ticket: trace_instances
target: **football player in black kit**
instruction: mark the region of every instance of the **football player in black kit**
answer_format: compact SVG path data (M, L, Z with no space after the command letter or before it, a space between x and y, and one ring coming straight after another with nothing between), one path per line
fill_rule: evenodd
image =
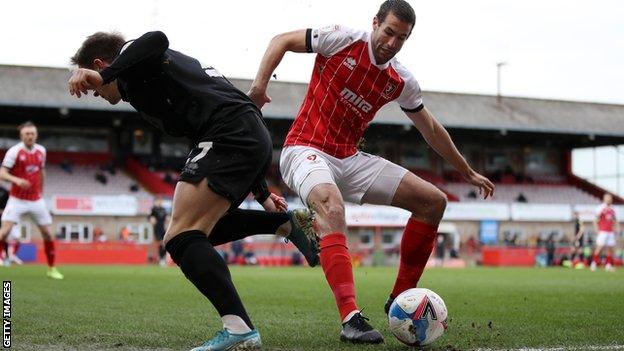
M581 220L578 212L574 210L574 239L573 246L570 259L573 268L584 268L585 264L584 250L585 246L585 228Z
M312 230L306 230L296 219L305 219L306 214L242 210L237 208L251 191L267 211L284 211L286 204L282 197L269 193L264 177L272 158L272 142L261 113L253 102L212 67L202 67L198 60L170 49L168 40L164 33L157 31L147 33L135 40L127 42L117 33L98 32L87 38L71 61L78 66L68 82L70 94L79 97L90 90L114 105L121 100L129 102L148 122L170 135L188 137L194 144L175 190L172 207L171 221L163 239L166 249L185 275L214 306L221 317L224 329L194 351L221 350L255 350L261 347L260 335L252 323L232 282L229 270L213 246L255 234L288 232L287 238L297 246L312 266L318 264L318 239Z

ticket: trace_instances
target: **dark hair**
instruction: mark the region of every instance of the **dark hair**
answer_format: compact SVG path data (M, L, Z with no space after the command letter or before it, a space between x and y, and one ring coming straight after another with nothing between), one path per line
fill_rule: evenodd
M80 67L91 68L93 64L93 59L100 59L112 63L121 50L126 41L124 37L119 32L97 32L87 37L74 56L71 57L71 63Z
M36 128L35 124L31 121L26 121L22 123L17 127L17 129L20 133L22 129L28 127L34 127Z
M414 10L408 2L404 0L385 0L381 5L376 16L379 23L383 23L387 16L390 12L394 14L397 18L404 22L408 23L412 25L412 28L415 24L416 16Z

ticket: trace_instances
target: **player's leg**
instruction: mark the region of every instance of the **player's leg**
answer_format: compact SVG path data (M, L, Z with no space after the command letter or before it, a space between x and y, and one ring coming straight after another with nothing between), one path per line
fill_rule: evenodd
M305 209L299 209L282 213L280 212L270 212L255 210L234 209L230 211L222 218L216 224L210 236L210 241L213 246L216 246L235 241L251 236L261 234L273 234L284 237L292 242L299 249L306 259L309 265L313 267L319 263L318 248L319 239L312 228L313 216L309 210Z
M182 181L178 182L174 194L171 223L164 237L165 247L185 275L195 286L213 305L221 317L224 327L221 333L235 334L243 337L250 333L257 334L251 321L233 284L228 267L218 253L210 243L208 236L217 222L229 209L231 202L208 187L208 182L205 177L201 182L194 184Z
M386 311L395 297L405 290L416 287L433 249L437 234L437 228L446 207L446 195L433 185L425 181L403 168L379 157L377 161L371 160L369 168L375 168L373 162L383 164L383 167L362 198L362 202L383 205L390 205L404 209L412 213L406 225L400 244L400 265L393 289L385 307Z
M320 244L320 261L327 281L333 292L343 326L340 337L342 341L347 341L357 343L380 343L384 341L382 335L368 323L368 319L361 314L356 302L356 294L351 259L348 249L346 235L346 226L343 200L339 188L333 184L321 183L314 186L307 197L307 203L315 212L316 226L321 237ZM310 175L307 181L313 181L314 175Z
M597 236L596 239L596 246L593 253L592 260L590 267L591 271L595 271L600 264L601 258L601 254L604 247L605 246L607 237L605 232L600 231Z
M614 271L613 262L613 257L615 245L616 245L614 233L609 233L605 244L605 252L606 256L605 265L605 270L609 272L613 272Z
M22 260L17 256L17 254L21 245L20 240L20 229L18 225L14 225L9 235L7 243L8 247L7 254L8 258L10 261L19 265L23 264Z
M40 199L36 201L29 201L27 204L29 214L30 213L37 224L43 239L44 251L48 265L47 276L54 279L63 279L63 276L56 267L56 242L51 230L52 218L48 209L47 208L43 199Z
M259 333L255 329L234 287L227 265L211 244L208 237L219 219L230 209L238 207L260 177L264 177L271 160L272 144L269 134L260 115L254 112L233 116L229 121L230 125L224 125L205 139L219 142L202 141L190 153L189 160L183 169L174 196L171 222L164 239L167 250L186 276L211 302L220 314L224 328L215 337L193 350L198 351L239 350L257 350L261 344Z
M5 251L7 244L7 239L13 228L16 223L18 223L22 215L26 210L21 201L10 196L5 208L2 212L0 227L0 253Z
M341 340L368 343L378 343L383 341L381 334L369 325L364 317L360 314L356 301L355 287L350 256L348 250L346 236L346 226L342 194L333 179L338 176L337 171L331 168L327 156L314 149L301 147L288 147L283 150L280 165L281 171L285 181L315 213L316 228L320 237L320 261L327 281L333 293L343 326L341 333Z
M10 263L8 260L8 236L15 224L15 222L6 220L3 219L0 225L0 254L3 258L3 262L0 265L4 264L8 266Z
M446 208L447 199L445 194L432 184L423 180L412 173L408 171L401 181L393 198L392 205L410 211L412 215L408 221L401 241L400 254L401 256L399 270L390 298L395 297L405 290L416 287L435 244L437 233L437 228Z

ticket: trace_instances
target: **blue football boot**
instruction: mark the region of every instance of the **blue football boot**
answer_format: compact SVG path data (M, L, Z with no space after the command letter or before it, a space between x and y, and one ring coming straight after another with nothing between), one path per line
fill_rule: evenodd
M243 334L232 334L226 328L216 333L214 337L198 347L192 349L191 351L255 351L261 349L261 339L259 333L255 329Z

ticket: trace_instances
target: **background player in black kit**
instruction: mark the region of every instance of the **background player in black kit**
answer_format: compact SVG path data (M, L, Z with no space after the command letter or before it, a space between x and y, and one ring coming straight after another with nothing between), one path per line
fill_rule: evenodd
M154 240L158 247L158 262L161 267L166 266L166 259L165 261L166 252L165 248L162 242L165 234L166 229L166 222L168 222L169 217L166 209L162 205L162 198L159 197L155 199L154 204L150 212L149 220L153 227Z
M584 255L585 241L585 228L580 218L580 214L575 210L573 219L574 223L574 235L573 246L571 255L570 259L572 263L572 267L577 268L575 267L583 268L585 259Z
M213 338L194 350L257 350L261 343L259 333L254 327L233 284L228 268L213 246L256 233L275 233L286 226L293 230L288 237L302 252L311 265L319 263L314 233L299 231L291 214L236 209L251 190L266 210L284 210L286 205L283 199L268 192L264 176L271 161L272 142L260 112L253 102L213 68L203 68L196 59L170 49L167 37L161 32L150 32L133 41L127 42L118 34L99 32L87 38L72 60L79 68L74 71L68 83L70 94L79 97L90 89L113 105L122 100L129 102L147 121L170 135L188 137L194 144L175 190L170 224L164 236L165 247L185 275L214 306L220 315L224 326Z

